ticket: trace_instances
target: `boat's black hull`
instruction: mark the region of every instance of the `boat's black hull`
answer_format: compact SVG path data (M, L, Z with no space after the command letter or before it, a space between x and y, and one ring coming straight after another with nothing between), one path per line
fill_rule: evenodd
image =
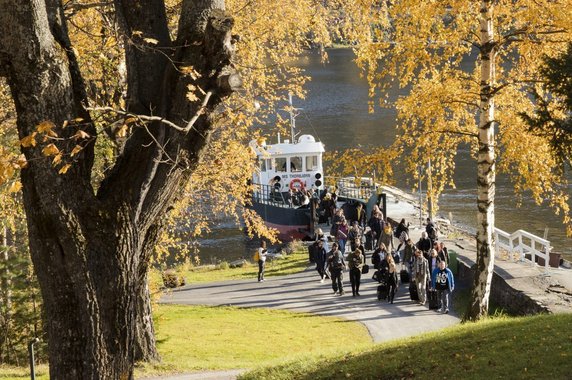
M311 224L311 212L310 208L293 208L283 207L266 203L262 203L254 202L252 208L264 221L268 227L278 230L280 240L284 241L303 240L308 238Z

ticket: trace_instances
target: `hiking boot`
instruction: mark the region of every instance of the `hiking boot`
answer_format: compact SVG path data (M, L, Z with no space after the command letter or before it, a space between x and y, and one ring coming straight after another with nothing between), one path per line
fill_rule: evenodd
M445 309L444 313L447 314L449 313L449 309Z
M334 291L334 295L337 295L339 293L336 291Z
M359 292L356 292L357 297L358 296L361 296Z
M339 295L340 293L340 297L341 296L345 294L345 292L344 291L340 291Z
M440 307L437 311L438 313L442 313L443 311L442 307L441 309Z

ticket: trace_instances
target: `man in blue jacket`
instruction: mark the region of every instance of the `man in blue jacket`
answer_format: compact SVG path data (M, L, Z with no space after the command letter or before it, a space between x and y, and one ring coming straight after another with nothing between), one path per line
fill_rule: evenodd
M432 276L432 287L437 290L439 298L441 302L441 308L437 311L445 313L449 313L450 296L454 289L454 277L452 271L446 267L445 261L440 261L438 267L433 270Z

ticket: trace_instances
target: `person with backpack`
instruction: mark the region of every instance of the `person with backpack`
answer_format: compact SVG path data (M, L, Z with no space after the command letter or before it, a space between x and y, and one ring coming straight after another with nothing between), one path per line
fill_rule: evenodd
M360 296L359 291L361 279L361 272L363 267L365 263L365 258L362 253L361 249L356 249L348 255L347 259L349 268L349 273L352 290L352 296Z
M258 274L258 282L264 282L265 263L267 254L266 241L261 241L260 246L258 249L258 265L259 269Z
M427 218L426 232L428 237L431 241L432 245L433 248L438 237L437 230L437 228L434 223L430 218Z
M402 245L406 242L409 237L409 224L406 225L405 219L403 218L398 225L395 231L395 237L399 239L399 244L396 250L397 251L399 251Z
M439 261L439 267L434 270L431 278L432 282L432 288L437 290L439 298L441 302L441 306L438 311L446 314L449 313L450 301L450 296L453 291L455 286L454 281L454 277L452 271L446 267L445 261Z
M343 271L346 265L342 252L337 248L339 248L338 243L333 243L331 253L328 259L328 265L330 273L330 277L332 281L332 288L335 294L344 295L343 284Z
M380 248L376 248L374 252L372 253L371 260L373 266L375 270L377 270L381 267L380 266L382 260L381 253L382 249Z

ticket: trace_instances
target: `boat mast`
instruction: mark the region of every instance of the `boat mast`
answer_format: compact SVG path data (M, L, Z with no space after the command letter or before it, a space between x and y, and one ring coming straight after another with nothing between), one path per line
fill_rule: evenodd
M293 94L289 93L289 108L291 127L291 139L292 143L296 143L295 137L296 139L295 128L296 128L295 123L295 119L297 115L295 112L303 109L299 108L294 108L293 105L292 99L292 95Z

